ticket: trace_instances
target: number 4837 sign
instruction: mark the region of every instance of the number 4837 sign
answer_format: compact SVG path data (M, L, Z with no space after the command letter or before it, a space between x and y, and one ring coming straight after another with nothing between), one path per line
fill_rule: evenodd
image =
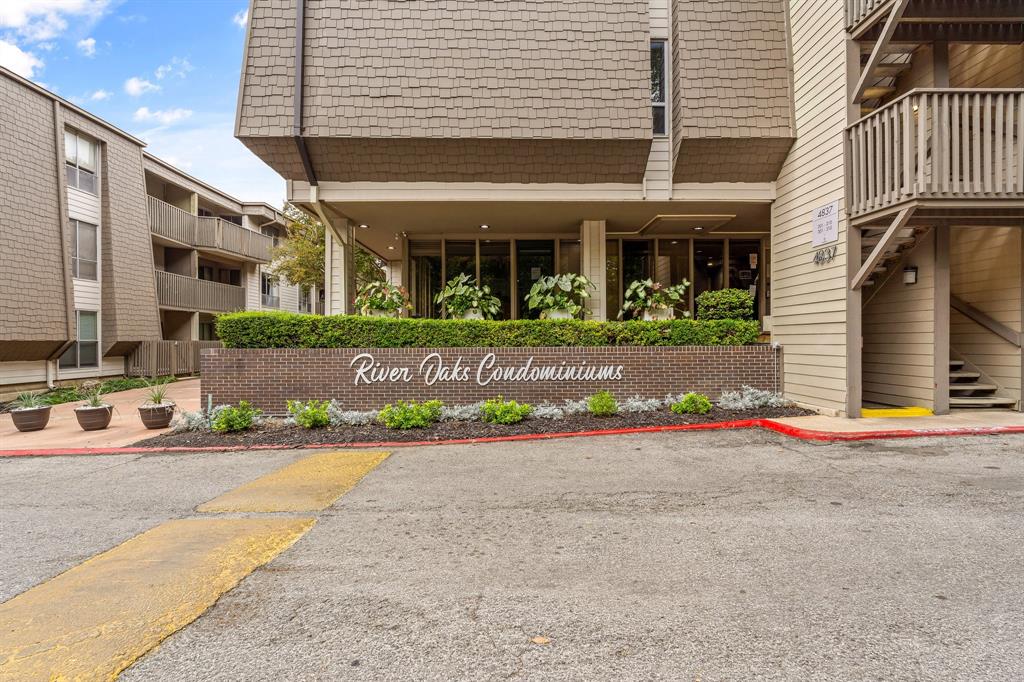
M838 229L839 215L839 202L837 201L814 211L812 222L812 246L819 247L838 241L839 237ZM815 252L814 264L822 264L830 262L836 257L837 246L820 248Z

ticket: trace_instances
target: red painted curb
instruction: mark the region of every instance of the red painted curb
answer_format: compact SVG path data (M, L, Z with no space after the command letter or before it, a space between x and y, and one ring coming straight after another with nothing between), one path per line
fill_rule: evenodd
M944 436L964 436L1024 433L1024 426L943 428L935 429L902 429L848 432L834 432L811 430L780 423L770 419L750 419L715 423L670 425L571 432L534 434L462 439L411 441L292 445L246 445L202 447L146 447L34 449L30 450L0 450L0 457L94 455L114 455L160 453L227 452L265 450L371 448L387 448L508 442L682 431L728 430L750 428L763 428L796 439L823 442L842 442Z

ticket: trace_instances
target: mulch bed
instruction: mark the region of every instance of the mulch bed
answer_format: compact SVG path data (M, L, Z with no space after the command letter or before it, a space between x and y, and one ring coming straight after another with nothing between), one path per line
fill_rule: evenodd
M196 447L274 445L301 447L309 445L372 442L401 442L482 438L532 434L582 432L586 431L672 425L711 423L763 418L802 416L814 413L798 408L769 408L753 410L727 410L715 406L707 415L677 415L667 410L619 415L614 417L598 418L588 414L568 416L558 420L529 418L515 425L503 425L480 422L442 422L425 429L394 430L377 424L334 428L309 429L273 423L245 432L223 433L188 432L175 434L165 434L137 442L136 446L159 447Z

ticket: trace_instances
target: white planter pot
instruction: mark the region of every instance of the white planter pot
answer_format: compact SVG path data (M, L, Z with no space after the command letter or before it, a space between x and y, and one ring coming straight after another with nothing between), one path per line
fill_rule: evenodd
M643 321L661 321L674 319L674 314L675 312L673 308L659 308L655 309L645 310L643 316Z
M480 310L476 308L472 308L465 311L460 319L471 320L483 320L484 316Z
M375 317L379 317L398 318L398 311L390 311L374 309L369 309L366 313L367 316Z
M542 316L544 319L555 320L564 320L573 319L573 315L568 310L562 309L550 309L544 311Z

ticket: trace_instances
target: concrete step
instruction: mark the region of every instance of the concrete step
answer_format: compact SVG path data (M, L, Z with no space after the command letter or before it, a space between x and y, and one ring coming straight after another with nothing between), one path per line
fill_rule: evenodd
M1016 403L1016 399L994 396L952 396L950 399L950 407L972 407L976 408L995 407L1013 407Z
M972 391L976 392L981 391L995 391L998 387L992 384L985 384L977 382L973 382L969 383L950 383L950 393L955 392Z
M980 377L980 373L966 370L952 370L949 374L950 380L965 379L977 379Z

